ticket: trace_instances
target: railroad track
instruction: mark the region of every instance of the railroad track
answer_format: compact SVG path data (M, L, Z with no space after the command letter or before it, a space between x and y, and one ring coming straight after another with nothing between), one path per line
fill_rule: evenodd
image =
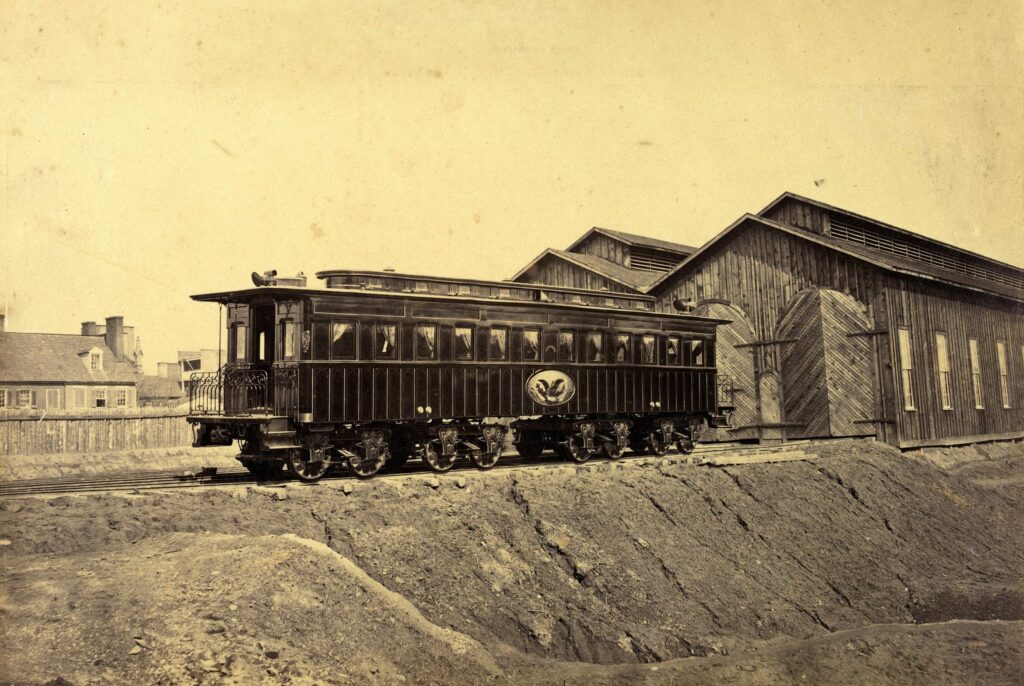
M54 478L27 479L0 483L0 498L35 495L58 495L115 491L141 491L236 485L274 485L299 482L285 473L283 479L271 482L258 480L244 469L229 469L207 468L196 472L183 472L179 470L143 471L109 475L82 475ZM699 445L690 456L698 460L718 454L729 453L745 456L788 451L809 445L811 441L799 441L776 446ZM549 453L538 459L527 460L513 452L504 454L493 470L551 467L558 464L569 465L575 464L559 460ZM439 476L423 463L414 461L395 471L377 475L374 479L385 479L418 474L429 476ZM322 481L354 479L345 469L327 474ZM648 455L627 454L616 461L626 463L648 459L658 459ZM467 463L457 465L449 474L464 471L479 471ZM682 457L677 453L671 452L664 457Z

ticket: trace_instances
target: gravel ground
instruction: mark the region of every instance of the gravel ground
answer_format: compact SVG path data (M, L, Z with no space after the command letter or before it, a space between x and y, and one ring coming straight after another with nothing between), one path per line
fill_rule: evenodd
M624 683L1021 683L1024 679L1020 650L1024 636L1023 447L1005 444L902 454L878 443L849 441L815 449L819 460L711 468L663 459L517 470L281 486L0 500L0 622L0 682L55 683Z

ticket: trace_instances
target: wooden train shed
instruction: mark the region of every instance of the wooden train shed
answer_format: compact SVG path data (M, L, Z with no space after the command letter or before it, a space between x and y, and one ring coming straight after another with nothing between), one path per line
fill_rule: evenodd
M718 372L733 379L735 411L732 428L715 430L710 438L771 441L816 437L873 436L903 448L1024 437L1024 270L863 216L786 192L757 214L746 214L654 281L635 290L655 297L656 308L671 312L675 300L694 304L694 313L732 321L718 331Z

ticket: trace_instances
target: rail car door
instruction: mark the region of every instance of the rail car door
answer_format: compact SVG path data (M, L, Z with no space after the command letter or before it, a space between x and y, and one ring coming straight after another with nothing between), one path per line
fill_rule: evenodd
M276 347L275 342L276 320L276 306L273 302L252 304L250 313L251 331L249 357L252 369L265 372L267 380L266 386L267 402L268 407L274 407L273 388L273 366Z

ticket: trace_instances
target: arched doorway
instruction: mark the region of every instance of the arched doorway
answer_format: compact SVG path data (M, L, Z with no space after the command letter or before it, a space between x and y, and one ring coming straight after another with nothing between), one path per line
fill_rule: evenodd
M702 441L733 441L758 438L757 426L758 420L757 395L752 354L749 346L755 339L753 329L747 316L742 310L726 301L708 300L700 303L694 311L696 315L726 320L731 323L717 327L716 359L720 383L725 382L731 384L733 401L735 409L731 419L732 426L707 430L702 436Z

